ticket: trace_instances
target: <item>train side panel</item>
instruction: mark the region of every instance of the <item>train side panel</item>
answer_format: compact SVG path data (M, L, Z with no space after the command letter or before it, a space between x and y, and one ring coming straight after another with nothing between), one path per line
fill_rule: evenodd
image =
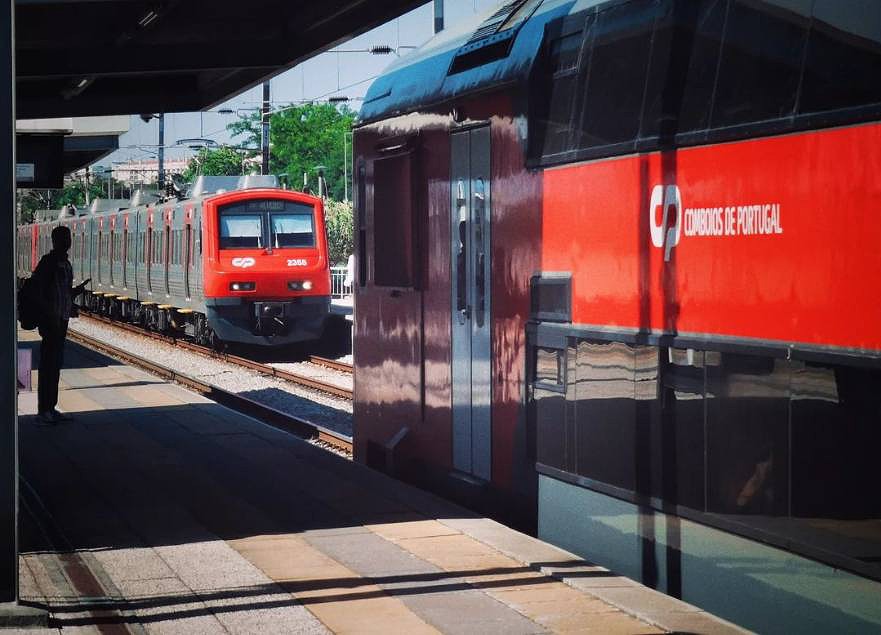
M881 125L874 124L679 150L672 159L659 154L586 163L546 170L544 180L542 270L572 272L573 323L629 328L683 335L738 338L881 354L881 308L877 276L857 275L881 271L881 227L866 210L881 209Z

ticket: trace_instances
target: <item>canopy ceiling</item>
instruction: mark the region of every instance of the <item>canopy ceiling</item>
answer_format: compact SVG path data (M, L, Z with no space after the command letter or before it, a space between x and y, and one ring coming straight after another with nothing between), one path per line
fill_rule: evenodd
M426 0L299 0L168 0L148 3L142 0L16 0L16 117L23 118L194 111L215 105L281 71L347 39L390 20L419 5Z

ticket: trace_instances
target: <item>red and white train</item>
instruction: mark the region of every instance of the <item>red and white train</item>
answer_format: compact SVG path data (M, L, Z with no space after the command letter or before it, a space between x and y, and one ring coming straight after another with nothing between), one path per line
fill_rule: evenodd
M275 187L274 177L200 177L188 199L131 205L79 215L68 212L55 221L18 227L18 277L28 277L42 255L51 249L51 230L59 224L71 228L72 244L69 254L75 281L91 279L83 300L87 308L158 330L173 329L186 332L202 343L231 342L261 346L290 344L320 338L330 309L330 274L322 199Z
M354 144L356 185L355 458L425 485L443 488L508 518L518 517L547 539L757 631L871 630L881 628L881 499L876 495L881 430L881 239L881 3L853 0L517 0L459 31L443 32L375 80L365 100Z

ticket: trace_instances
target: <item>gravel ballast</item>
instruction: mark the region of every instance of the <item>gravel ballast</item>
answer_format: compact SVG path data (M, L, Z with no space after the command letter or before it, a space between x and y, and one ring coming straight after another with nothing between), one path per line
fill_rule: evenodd
M265 376L238 366L181 349L174 346L100 323L82 319L71 319L69 329L121 348L140 357L209 383L223 390L241 395L277 410L294 415L342 434L352 436L352 405L349 401L297 386L289 382ZM351 376L309 363L274 364L297 373L351 388Z

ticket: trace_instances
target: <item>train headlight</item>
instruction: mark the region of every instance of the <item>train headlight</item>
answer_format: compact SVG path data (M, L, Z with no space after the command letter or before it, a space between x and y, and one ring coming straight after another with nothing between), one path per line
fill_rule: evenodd
M288 281L288 289L292 291L310 291L313 287L313 283L309 280L304 281Z
M254 282L234 282L230 284L230 291L254 291L256 286Z

